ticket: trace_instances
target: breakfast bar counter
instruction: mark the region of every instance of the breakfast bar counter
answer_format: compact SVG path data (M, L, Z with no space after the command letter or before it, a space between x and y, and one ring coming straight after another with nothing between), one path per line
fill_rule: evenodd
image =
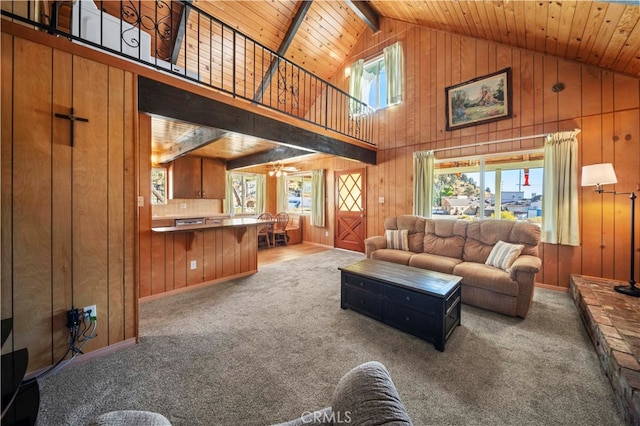
M272 221L246 217L240 218L225 218L203 223L172 226L157 226L150 229L150 273L149 285L140 288L140 298L182 290L189 287L225 281L252 274L257 272L257 231L259 227Z
M187 225L174 226L156 227L152 228L152 232L185 232L215 228L246 228L250 226L254 226L272 223L274 222L272 220L268 220L252 218L231 218L227 219L223 219L210 223Z

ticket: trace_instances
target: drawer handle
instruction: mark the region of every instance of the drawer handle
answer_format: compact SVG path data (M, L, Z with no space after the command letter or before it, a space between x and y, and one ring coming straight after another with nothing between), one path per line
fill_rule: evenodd
M364 282L360 282L359 284L362 288L364 286Z
M410 322L410 317L405 317L405 321L408 322Z
M411 297L410 296L406 296L406 300L409 301L411 300Z

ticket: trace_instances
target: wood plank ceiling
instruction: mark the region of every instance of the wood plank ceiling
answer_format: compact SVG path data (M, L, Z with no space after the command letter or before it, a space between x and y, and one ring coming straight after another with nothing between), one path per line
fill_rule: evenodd
M392 1L370 0L371 6L383 16L435 29L483 39L580 62L640 77L640 5L639 1L613 2L585 1L531 1L513 0L491 1Z
M304 2L297 0L265 0L239 1L195 0L194 5L274 51L278 51L286 45L282 56L323 79L330 80L338 69L349 59L351 49L368 30L368 22L356 8L364 3L380 16L457 34L479 38L588 64L640 78L640 6L638 1L609 2L577 1L533 1L511 0L485 1L434 1L420 0L398 1L373 0L369 2L351 1L314 1L310 4L304 4L305 10L300 21L296 22L296 16ZM198 38L197 30L210 32L209 25L200 26L192 20L198 14L191 14L179 63L186 60L188 67L198 70L196 52L209 50L199 48L206 37ZM253 144L245 138L240 152L231 148L232 142L223 137L215 141L221 148L216 152L226 159L270 149L276 145L265 141ZM169 142L161 139L161 131L154 129L154 149ZM210 146L207 152L201 151L200 155L211 155L217 151ZM254 81L249 90L255 92L258 85ZM155 120L157 126L171 125ZM288 30L297 25L295 33Z

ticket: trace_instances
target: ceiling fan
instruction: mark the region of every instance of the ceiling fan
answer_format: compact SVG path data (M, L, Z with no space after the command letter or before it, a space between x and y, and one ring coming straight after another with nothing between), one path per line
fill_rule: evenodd
M278 162L279 163L271 164L272 169L268 172L269 176L277 176L275 177L286 176L290 172L296 172L299 170L295 167L291 166L285 166L282 164Z

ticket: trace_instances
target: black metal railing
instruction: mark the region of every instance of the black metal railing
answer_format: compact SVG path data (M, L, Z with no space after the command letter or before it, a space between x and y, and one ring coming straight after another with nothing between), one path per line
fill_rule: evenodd
M2 2L2 15L48 32L131 60L266 107L367 143L373 145L373 109L332 84L320 78L202 10L183 0L127 1L101 1L78 0L73 1L27 2Z

